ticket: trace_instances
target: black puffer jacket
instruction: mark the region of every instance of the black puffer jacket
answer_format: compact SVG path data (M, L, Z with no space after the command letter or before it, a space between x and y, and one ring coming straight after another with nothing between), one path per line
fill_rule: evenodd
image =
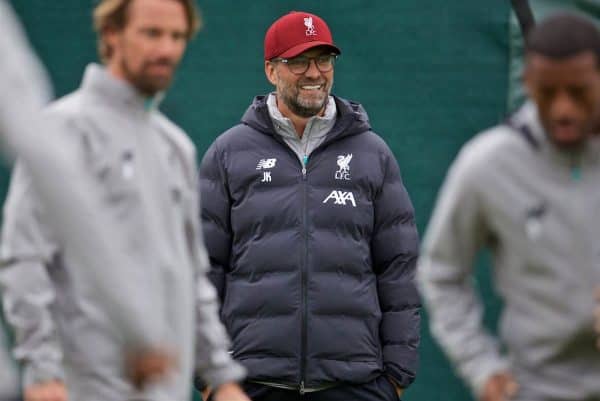
M384 372L406 387L414 380L417 363L417 348L419 341L420 301L413 283L418 246L413 208L402 182L396 161L384 141L371 130L366 114L360 105L335 97L338 113L336 124L324 141L309 157L305 170L295 154L275 131L268 113L265 97L257 97L239 124L221 135L206 153L201 166L202 219L206 242L212 265L212 277L222 300L222 318L232 338L234 357L249 369L249 378L302 387L314 387L333 382L365 382Z

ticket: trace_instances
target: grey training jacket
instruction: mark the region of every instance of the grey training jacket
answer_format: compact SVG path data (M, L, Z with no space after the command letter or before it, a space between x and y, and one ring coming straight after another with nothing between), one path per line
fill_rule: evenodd
M26 138L30 132L22 128L29 127L32 118L31 111L38 111L47 99L49 94L49 86L43 69L30 48L22 28L8 2L0 0L0 51L2 55L0 59L0 138L4 155L17 149L21 150L26 145L32 143L30 135ZM19 378L16 364L12 359L7 348L8 344L3 327L3 322L0 322L0 400L16 399L19 392ZM0 284L0 294L2 289Z
M118 223L114 221L102 200L99 186L91 180L77 151L78 145L58 135L48 121L42 121L41 110L50 98L50 90L45 71L30 47L16 16L6 2L0 0L0 48L5 56L0 60L1 92L4 96L0 96L0 136L2 140L2 149L7 157L17 156L26 165L37 193L42 198L47 211L46 215L54 233L79 269L72 270L74 283L79 281L94 282L97 295L106 301L108 314L129 342L150 347L162 345L151 341L158 332L155 328L157 322L143 317L141 302L133 302L123 297L135 283L110 280L125 266L135 265L135 261L120 246L124 241L116 227ZM19 383L16 366L9 356L4 331L0 329L0 401L17 399ZM57 185L56 177L69 185ZM0 286L6 273L0 270Z
M7 158L18 157L31 175L32 184L42 199L47 210L46 216L53 232L78 266L86 267L74 270L74 281L82 280L96 283L97 294L113 304L107 310L128 341L152 346L155 333L152 322L141 317L142 308L134 302L119 298L121 294L129 293L129 282L109 280L125 266L137 263L119 246L124 242L109 211L102 201L99 185L91 180L85 164L77 150L79 145L57 134L58 128L42 117L42 110L50 98L50 88L44 69L30 47L16 16L6 2L0 0L0 47L5 55L0 61L0 92L5 95L0 98L0 137L3 142L2 150ZM16 392L16 372L7 361L0 371L0 394L11 393L13 399ZM56 177L60 177L66 185L57 185ZM0 284L3 275L0 271ZM86 238L95 238L91 242Z
M187 400L194 365L211 385L242 378L244 372L227 354L228 339L218 319L215 291L205 277L207 262L199 230L195 149L185 134L156 110L156 104L143 99L129 85L114 79L101 67L92 65L87 68L82 86L78 91L53 104L48 112L50 120L61 127L61 134L77 144L90 175L102 188L103 202L111 212L125 241L122 247L136 264L124 267L113 281L131 283L127 298L130 302L145 303L144 315L148 320L159 322L157 333L151 342L163 344L172 350L177 360L177 371L167 380L159 383L142 394L136 394L126 380L123 371L123 352L136 346L113 323L109 309L115 303L100 297L95 282L73 281L77 267L71 253L57 242L53 231L47 224L47 212L29 183L27 172L22 168L16 168L5 208L2 248L2 258L13 276L5 280L8 290L4 296L9 321L14 325L18 335L17 356L26 361L26 383L61 376L61 348L64 352L65 375L71 400L115 400L141 396L149 400ZM60 345L56 341L55 325L59 335ZM195 336L199 344L194 352Z
M600 399L600 352L596 347L593 329L594 287L600 283L600 138L592 139L580 154L567 154L550 144L540 124L535 106L529 102L513 119L512 125L520 129L499 126L477 136L464 147L449 171L427 231L418 268L420 285L430 312L432 333L444 348L462 376L469 382L477 393L490 375L502 369L510 369L521 387L515 401L576 401ZM495 285L505 304L500 323L501 339L508 351L505 356L499 351L497 342L482 327L482 305L476 293L472 277L473 260L477 250L486 245L493 254L493 272Z

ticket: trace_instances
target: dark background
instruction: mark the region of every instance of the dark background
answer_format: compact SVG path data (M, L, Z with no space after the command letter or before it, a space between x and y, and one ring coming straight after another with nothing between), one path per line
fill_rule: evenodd
M510 9L508 0L419 0L385 1L381 0L305 1L263 0L248 2L225 0L199 1L204 15L205 28L190 45L176 80L161 109L187 131L197 145L200 157L216 136L237 122L254 96L271 90L263 71L262 47L265 30L278 17L292 9L317 13L327 21L342 52L336 68L334 94L361 102L369 113L373 127L388 143L396 156L415 206L419 230L423 233L446 169L463 143L477 132L504 119L507 113L509 70ZM86 64L97 60L94 33L91 27L91 13L94 0L16 0L11 2L21 16L35 48L46 65L54 82L56 95L61 96L77 88ZM468 392L451 370L445 358L429 335L424 313L421 367L417 381L404 396L403 400L444 401L469 400ZM492 295L487 269L481 267L478 271L480 286L492 312L486 319L492 328L500 305ZM8 168L0 171L0 195L5 193L8 180Z

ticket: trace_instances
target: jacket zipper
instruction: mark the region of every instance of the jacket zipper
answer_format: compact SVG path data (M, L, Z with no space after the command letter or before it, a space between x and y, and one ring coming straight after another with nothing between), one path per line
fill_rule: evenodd
M306 364L307 332L307 320L308 316L307 307L308 266L308 226L307 171L307 165L309 158L307 154L307 150L309 142L309 138L305 137L304 155L301 162L302 166L303 205L303 219L304 241L304 248L303 263L301 273L302 312L301 341L301 359L300 374L299 395L305 395Z
M306 378L306 359L307 337L307 319L308 315L307 306L308 266L308 215L307 166L309 159L305 148L305 154L300 162L301 164L303 200L302 210L303 214L304 246L304 252L301 269L301 305L302 311L301 334L300 377L300 381L298 387L298 391L303 396L306 392L305 382ZM281 137L274 135L275 140L283 145L292 156L298 160L297 155ZM325 141L312 151L311 156L322 149L329 141Z
M307 169L308 157L305 155L303 159L302 168L303 207L304 252L301 273L302 310L301 343L301 355L300 377L299 392L302 396L305 392L306 364L307 332L307 318L308 314L307 309L307 288L308 274L307 270L308 260L308 220L307 177Z

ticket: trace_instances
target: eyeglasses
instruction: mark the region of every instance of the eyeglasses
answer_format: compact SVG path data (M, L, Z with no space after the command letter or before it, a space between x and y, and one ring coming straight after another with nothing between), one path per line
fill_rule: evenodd
M334 54L323 54L315 57L298 56L293 58L277 58L270 60L273 62L280 62L286 64L290 71L295 74L300 75L305 73L309 69L311 61L315 60L315 65L319 71L324 73L332 70L338 55Z

